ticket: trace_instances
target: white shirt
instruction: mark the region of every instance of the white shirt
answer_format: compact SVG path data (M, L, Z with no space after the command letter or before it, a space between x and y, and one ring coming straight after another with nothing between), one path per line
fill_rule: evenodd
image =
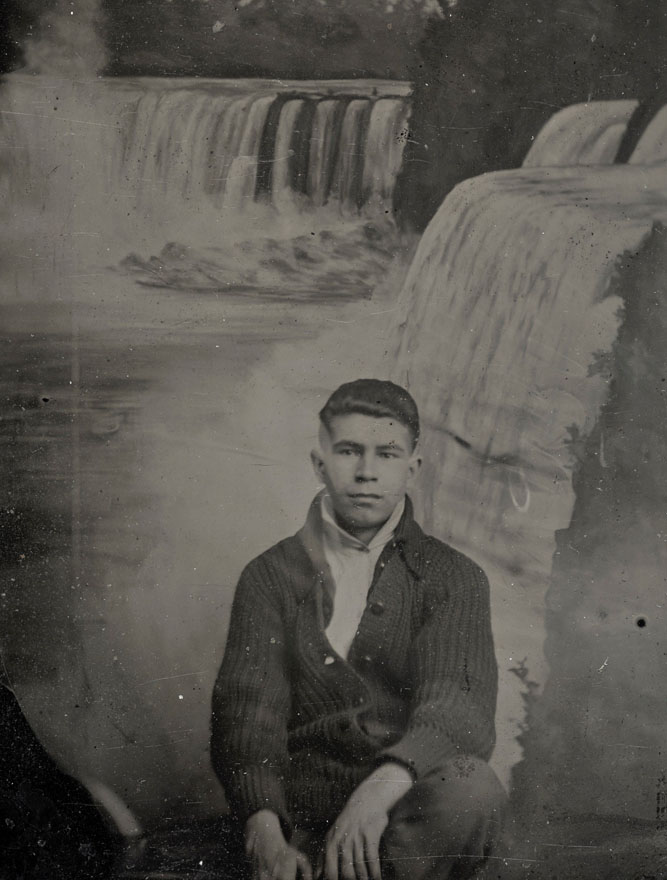
M335 587L332 619L326 629L326 634L333 649L346 660L352 642L355 636L364 611L376 564L384 546L393 538L395 529L404 511L405 498L399 502L389 518L370 542L366 544L344 530L336 522L329 497L324 493L321 503L324 554L330 568Z

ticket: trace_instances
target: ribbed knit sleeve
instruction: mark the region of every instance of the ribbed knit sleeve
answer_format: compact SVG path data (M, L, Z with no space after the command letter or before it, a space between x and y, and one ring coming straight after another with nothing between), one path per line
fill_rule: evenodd
M279 579L268 562L260 557L249 564L242 574L234 598L225 653L213 692L211 754L213 766L223 785L227 799L234 814L243 824L251 814L261 809L270 809L278 815L284 830L289 834L291 826L285 799L283 780L288 767L287 724L290 708L290 688Z
M447 564L435 565L426 578L435 585L427 602L425 619L411 646L410 669L413 698L408 726L401 739L381 753L381 760L395 760L407 766L417 779L434 769L444 761L461 753L488 759L495 743L495 713L497 697L497 670L491 626L489 583L483 571L463 554L452 552Z

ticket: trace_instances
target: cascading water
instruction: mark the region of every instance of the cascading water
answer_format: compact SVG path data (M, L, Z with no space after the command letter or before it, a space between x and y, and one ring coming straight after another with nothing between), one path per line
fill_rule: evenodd
M246 81L186 81L149 79L144 81L99 81L77 87L77 110L83 101L97 117L85 121L90 128L110 129L116 143L105 151L114 168L108 170L109 184L123 190L134 189L138 210L150 210L166 193L187 202L202 199L237 211L255 201L265 201L283 210L316 208L335 198L343 211L356 211L369 203L377 209L390 205L395 179L399 169L410 107L406 83L287 83L278 87L273 83ZM4 88L2 129L5 150L31 149L30 144L46 133L56 151L59 106L53 100L59 90L50 83L40 95L40 81L10 77ZM38 121L25 108L38 103L41 110ZM32 153L29 171L33 177L37 170Z
M327 230L349 239L341 247L355 246L363 264L362 273L347 272L349 294L368 293L378 280L388 257L366 238L365 223L380 224L390 237L393 188L400 168L410 110L408 84L378 81L287 82L232 80L121 79L89 81L57 81L14 75L4 81L0 95L0 184L13 211L12 229L18 253L27 241L40 260L69 261L73 268L96 248L98 264L130 266L139 281L183 289L263 287L275 291L286 283L277 266L290 267L290 288L308 293L340 289L340 276L329 263L338 246L319 237ZM273 239L291 240L306 237L276 261ZM53 238L53 227L76 230L66 237ZM238 242L251 242L249 260L240 254ZM267 268L258 280L258 263Z
M552 583L545 608L558 532L568 529L575 504L576 482L585 444L609 395L610 357L622 318L619 297L608 292L621 255L629 265L657 219L666 222L665 165L594 168L531 168L488 175L463 183L450 194L424 234L396 306L393 329L394 379L407 384L420 402L424 422L421 514L429 530L448 539L483 565L491 580L495 638L500 662L499 741L506 739L503 718L513 704L520 718L519 681L543 685L547 677L543 649L550 614L556 632L568 633L568 649L552 640L548 659L558 658L558 671L549 691L550 727L542 736L541 764L531 766L529 784L541 791L546 778L553 789L567 774L569 787L564 802L548 805L570 812L615 811L650 819L654 810L655 769L664 746L664 711L654 709L663 683L648 640L643 650L634 640L635 617L659 604L664 587L654 544L660 523L645 528L642 539L618 531L624 508L596 512L596 527L623 561L611 577L585 577L587 558L573 545L571 582L562 575ZM660 464L638 442L626 452L628 472L661 482ZM643 375L643 357L659 358L653 340L636 339L635 363L614 365L620 375ZM594 725L614 731L615 741L602 751L602 733L586 755L571 744L586 739ZM589 691L598 676L604 696L595 707L604 724L590 715ZM625 413L615 410L608 416L612 430L623 438ZM642 730L641 741L622 730L630 725L623 706ZM650 292L664 289L664 274L659 273L645 284ZM601 440L594 458L602 474L607 465ZM617 758L625 741L637 745ZM596 777L598 788L577 782ZM606 662L614 667L601 682Z
M340 291L350 295L368 295L384 272L395 232L391 219L393 189L401 163L410 109L409 88L406 83L375 81L289 82L238 80L129 79L65 81L13 75L4 82L0 94L0 184L12 209L13 254L31 249L33 264L69 261L73 270L95 254L96 266L129 268L139 282L186 289L279 290L287 285L299 296ZM335 270L338 250L357 254L359 271L347 259L345 277ZM367 235L366 224L381 226L384 233ZM53 236L53 228L68 230L65 236Z

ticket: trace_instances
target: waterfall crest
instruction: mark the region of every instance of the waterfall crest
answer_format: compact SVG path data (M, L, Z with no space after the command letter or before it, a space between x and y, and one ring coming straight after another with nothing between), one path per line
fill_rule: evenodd
M631 100L581 103L569 106L554 114L540 131L524 160L523 167L588 165L609 164L613 163L630 119L639 102Z

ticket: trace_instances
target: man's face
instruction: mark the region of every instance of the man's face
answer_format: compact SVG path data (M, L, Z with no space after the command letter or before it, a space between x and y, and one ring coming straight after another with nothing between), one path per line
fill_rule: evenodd
M331 421L330 432L322 427L320 433L320 449L313 451L312 458L317 476L323 481L329 493L335 513L345 524L356 532L377 531L389 517L397 504L404 496L421 464L421 460L412 447L412 440L408 428L392 418L379 418L355 413L336 417Z

